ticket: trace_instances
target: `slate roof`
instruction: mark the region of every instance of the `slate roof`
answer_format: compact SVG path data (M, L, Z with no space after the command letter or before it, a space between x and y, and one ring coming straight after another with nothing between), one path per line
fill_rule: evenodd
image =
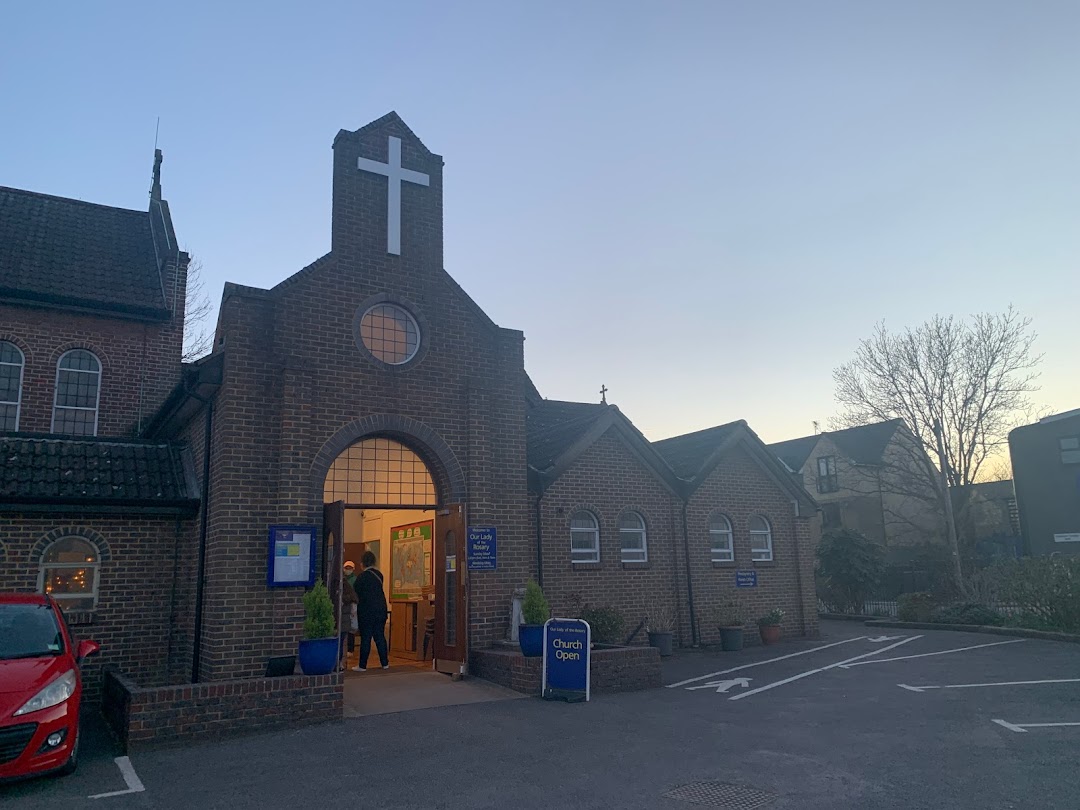
M882 464L884 451L903 422L900 418L887 421L809 436L768 445L793 471L799 472L820 438L827 435L843 454L857 464Z
M526 421L527 447L527 460L530 467L539 470L545 470L553 466L556 460L588 431L610 406L602 404L581 403L551 400L542 400L529 408Z
M111 207L0 186L0 297L34 302L81 306L96 309L129 311L140 315L164 318L168 315L158 266L149 213Z
M741 427L745 427L745 422L738 421L654 442L653 446L672 468L680 478L689 479L697 475L716 449L735 431Z
M175 505L180 501L189 501L194 496L187 492L182 469L176 449L170 445L95 439L67 439L15 436L0 437L0 500L11 502L76 502L91 499L100 504L137 502L143 505Z

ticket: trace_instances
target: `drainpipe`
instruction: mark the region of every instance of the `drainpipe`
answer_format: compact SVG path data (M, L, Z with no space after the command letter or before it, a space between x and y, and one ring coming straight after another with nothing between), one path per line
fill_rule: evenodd
M691 637L692 646L697 646L699 642L692 582L690 552L688 536L687 501L682 501L682 525L686 566L688 598L689 602Z
M536 540L537 546L536 550L537 570L537 583L542 589L544 584L543 569L542 538L541 504L542 496L542 491L536 498L535 513Z
M191 683L199 683L201 641L206 549L207 542L210 484L210 461L212 441L213 403L191 392L194 397L205 403L206 411L203 476L201 499L202 503L202 510L199 541L193 645L192 672Z

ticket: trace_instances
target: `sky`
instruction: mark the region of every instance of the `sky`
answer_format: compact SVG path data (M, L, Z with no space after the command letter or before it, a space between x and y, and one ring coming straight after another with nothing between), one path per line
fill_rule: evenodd
M525 331L527 371L547 398L598 402L600 388L652 440L744 418L766 442L806 435L837 414L832 375L880 321L898 330L934 316L1003 311L1010 303L1032 319L1043 361L1038 406L1055 413L1080 406L1080 2L971 1L597 2L78 3L73 1L8 4L0 31L0 184L126 208L146 209L155 138L164 152L163 185L182 247L198 258L215 305L225 281L270 288L329 250L333 137L396 110L431 150L444 156L445 267L499 325Z

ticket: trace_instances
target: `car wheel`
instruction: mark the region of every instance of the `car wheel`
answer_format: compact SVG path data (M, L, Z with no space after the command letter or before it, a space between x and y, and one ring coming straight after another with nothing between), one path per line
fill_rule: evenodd
M76 729L75 743L68 761L59 769L57 773L62 776L67 776L75 773L78 766L78 757L80 741L80 733Z

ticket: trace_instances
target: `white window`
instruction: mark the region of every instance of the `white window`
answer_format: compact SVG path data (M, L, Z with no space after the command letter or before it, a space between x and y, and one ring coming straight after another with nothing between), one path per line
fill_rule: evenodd
M96 548L86 540L78 537L66 537L53 542L43 553L39 578L39 590L54 597L66 612L92 610L96 607L98 589L98 554Z
M101 366L96 356L87 350L77 349L65 353L58 362L52 429L54 433L95 436L97 432L97 425L101 375Z
M0 341L0 431L17 431L19 422L22 383L24 366L24 357L20 349L13 343L6 341Z
M625 563L636 562L647 562L647 548L645 523L641 515L635 512L626 512L619 518L619 530L621 549L621 561Z
M773 561L772 539L770 525L764 517L752 516L749 522L752 556L752 561Z
M571 518L571 562L576 563L599 563L600 559L599 530L597 519L590 511L580 511L573 514Z
M711 555L712 562L734 562L733 534L731 524L727 517L721 514L716 514L710 519L709 528Z

